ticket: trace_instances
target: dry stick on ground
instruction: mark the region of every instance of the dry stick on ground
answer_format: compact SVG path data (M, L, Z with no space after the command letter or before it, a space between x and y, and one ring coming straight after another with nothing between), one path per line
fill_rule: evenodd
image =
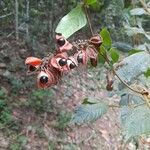
M139 0L144 9L147 11L148 15L150 15L150 9L148 8L146 2L145 4L145 0Z

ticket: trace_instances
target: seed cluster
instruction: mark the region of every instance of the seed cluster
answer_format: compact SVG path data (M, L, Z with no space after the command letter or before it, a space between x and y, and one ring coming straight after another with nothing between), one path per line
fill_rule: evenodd
M62 35L63 34L58 33L57 35L56 33L56 39L57 49L55 53L56 54L50 54L42 59L41 59L34 57L28 57L25 61L25 63L28 67L27 75L33 74L37 74L37 83L39 88L47 88L53 85L56 85L61 78L63 74L68 72L73 69L81 65L87 65L87 62L90 61L93 67L96 67L97 65L98 53L99 47L102 43L102 38L98 35L96 35L92 37L88 40L83 40L85 41L78 40L77 42L73 42L71 43L66 40Z

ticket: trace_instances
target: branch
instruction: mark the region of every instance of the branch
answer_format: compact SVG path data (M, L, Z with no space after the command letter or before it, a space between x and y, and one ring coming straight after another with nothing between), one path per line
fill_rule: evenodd
M110 61L107 56L108 55L103 56L105 55L101 54L104 58L108 64L112 69L113 72L122 83L128 88L134 92L139 93L137 94L142 94L143 96L143 93L142 92L132 88L133 87L131 87L123 80L121 78L117 73L114 68L110 63Z
M29 0L26 0L26 18L28 22L29 20ZM29 37L29 26L27 22L26 24L26 34L27 40Z
M15 26L16 40L20 39L19 38L19 34L18 27L19 22L18 24L18 6L19 8L18 0L15 0Z
M146 5L145 0L139 0L144 9L148 12L148 15L150 15L150 9L148 9L147 4Z
M84 4L83 5L86 16L88 23L92 36L94 35L93 29L92 28L91 21L89 17L89 14L87 9L86 0L84 0Z
M0 16L0 19L2 19L12 15L12 13L11 13L4 15Z
M120 106L115 104L111 104L107 106L110 106L108 107L115 108L120 108Z

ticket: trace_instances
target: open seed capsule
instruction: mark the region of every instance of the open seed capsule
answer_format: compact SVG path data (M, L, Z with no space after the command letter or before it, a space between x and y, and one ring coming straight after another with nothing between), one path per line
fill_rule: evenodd
M35 66L29 65L29 71L33 72L34 71L37 69Z
M70 69L74 69L76 66L74 62L70 60L67 60L67 64Z
M77 57L78 64L79 63L83 63L83 54L81 52Z
M38 76L37 78L38 86L38 87L43 88L47 87L49 80L49 75L43 71L41 71Z

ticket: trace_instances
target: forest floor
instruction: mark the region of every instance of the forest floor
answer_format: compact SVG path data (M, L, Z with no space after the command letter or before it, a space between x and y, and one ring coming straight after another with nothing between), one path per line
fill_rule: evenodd
M100 119L94 123L80 126L68 126L68 121L76 106L80 105L82 103L83 99L88 97L102 101L115 102L119 101L120 97L112 92L108 93L106 90L105 69L100 66L96 68L89 68L89 71L85 68L81 68L63 77L63 79L58 85L48 89L49 90L38 90L36 84L36 77L30 77L26 75L26 67L24 63L26 57L30 56L31 52L27 48L23 41L16 42L13 38L3 39L0 46L0 113L0 149L3 150L7 149L14 150L58 150L81 150L120 150L122 145L122 138L120 134L119 109L110 109L109 112ZM134 148L131 144L130 149Z

